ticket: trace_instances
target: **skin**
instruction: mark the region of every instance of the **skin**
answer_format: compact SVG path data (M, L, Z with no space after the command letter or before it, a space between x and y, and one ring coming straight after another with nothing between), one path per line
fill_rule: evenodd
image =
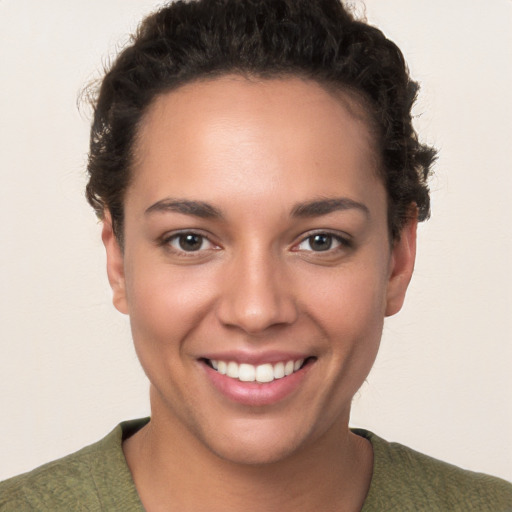
M139 134L133 180L126 194L124 248L119 247L106 211L103 232L109 279L116 309L129 315L137 354L151 383L151 423L125 442L123 448L137 488L146 510L314 510L360 510L369 487L373 460L370 443L348 431L351 400L367 376L377 354L384 318L400 310L414 266L416 221L412 218L397 241L389 242L386 191L377 174L378 161L363 110L341 93L329 92L315 82L297 79L250 80L235 75L193 83L157 98L147 113ZM280 353L305 355L311 357L298 386L283 399L264 405L241 404L227 398L210 381L204 355L234 351L239 357ZM320 251L311 236L321 233L331 236L331 249ZM184 250L182 233L196 233L199 250Z

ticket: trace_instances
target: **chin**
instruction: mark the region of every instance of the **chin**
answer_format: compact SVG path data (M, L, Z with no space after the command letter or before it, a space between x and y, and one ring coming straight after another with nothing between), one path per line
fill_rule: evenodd
M299 431L291 433L290 428L273 425L270 421L265 426L265 421L261 418L255 421L243 422L234 429L226 429L227 434L219 438L214 438L210 435L203 439L203 443L218 457L233 464L246 465L266 465L278 463L290 458L308 443L309 433Z
M238 442L230 439L228 446L210 447L215 454L220 458L228 462L239 465L253 466L257 466L275 464L283 461L292 456L298 447L291 445L282 446L282 443L267 443L263 446L259 443L244 441Z

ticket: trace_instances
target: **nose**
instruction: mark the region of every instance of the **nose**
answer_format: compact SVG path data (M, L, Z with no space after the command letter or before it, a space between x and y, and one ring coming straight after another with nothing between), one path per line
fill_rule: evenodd
M248 251L244 254L240 254L231 261L223 280L217 312L220 322L226 326L235 327L251 335L263 334L273 327L291 325L297 320L298 314L297 304L294 296L292 283L284 263L277 257L262 251Z

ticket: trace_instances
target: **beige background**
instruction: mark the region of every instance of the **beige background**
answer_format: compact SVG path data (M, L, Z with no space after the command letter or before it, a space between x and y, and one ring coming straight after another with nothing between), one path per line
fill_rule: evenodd
M512 227L512 30L512 2L508 0L414 0L366 0L367 16L402 47L414 76L423 83L416 120L423 139L441 148L433 190L433 218L420 229L418 268L403 312L387 322L382 348L376 366L354 403L353 424L374 430L382 436L462 466L512 479ZM81 85L98 75L100 65L124 40L141 16L157 4L150 0L0 0L0 178L0 346L0 479L22 472L99 439L121 420L148 414L147 383L132 349L127 321L111 305L97 223L83 196L88 129L87 109L80 115L75 105ZM359 12L365 11L361 1L354 2Z

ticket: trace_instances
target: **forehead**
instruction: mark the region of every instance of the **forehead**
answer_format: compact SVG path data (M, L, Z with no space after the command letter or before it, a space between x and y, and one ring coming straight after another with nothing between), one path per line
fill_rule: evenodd
M143 119L138 137L132 185L144 190L150 200L158 201L163 194L189 193L188 187L212 194L228 182L232 189L238 182L237 194L255 195L260 186L267 193L271 184L279 192L289 195L295 190L298 195L326 196L333 184L344 182L355 193L376 185L377 163L373 139L365 111L353 97L343 92L330 90L316 82L297 78L253 80L235 75L191 83L156 98ZM242 180L248 184L246 190L242 185Z
M142 118L138 141L143 142L146 135L157 124L168 129L186 129L196 123L205 124L212 116L226 120L231 115L235 114L239 121L244 117L246 121L260 122L270 129L280 114L286 114L287 119L298 122L297 129L303 122L322 133L322 127L331 128L325 121L335 121L336 117L346 118L347 114L352 118L353 126L365 138L369 148L374 149L374 141L371 132L372 121L357 93L350 90L341 90L334 86L321 84L316 81L296 77L261 79L235 75L226 75L217 78L199 80L183 85L172 91L158 95L153 101ZM327 142L334 137L325 137Z

